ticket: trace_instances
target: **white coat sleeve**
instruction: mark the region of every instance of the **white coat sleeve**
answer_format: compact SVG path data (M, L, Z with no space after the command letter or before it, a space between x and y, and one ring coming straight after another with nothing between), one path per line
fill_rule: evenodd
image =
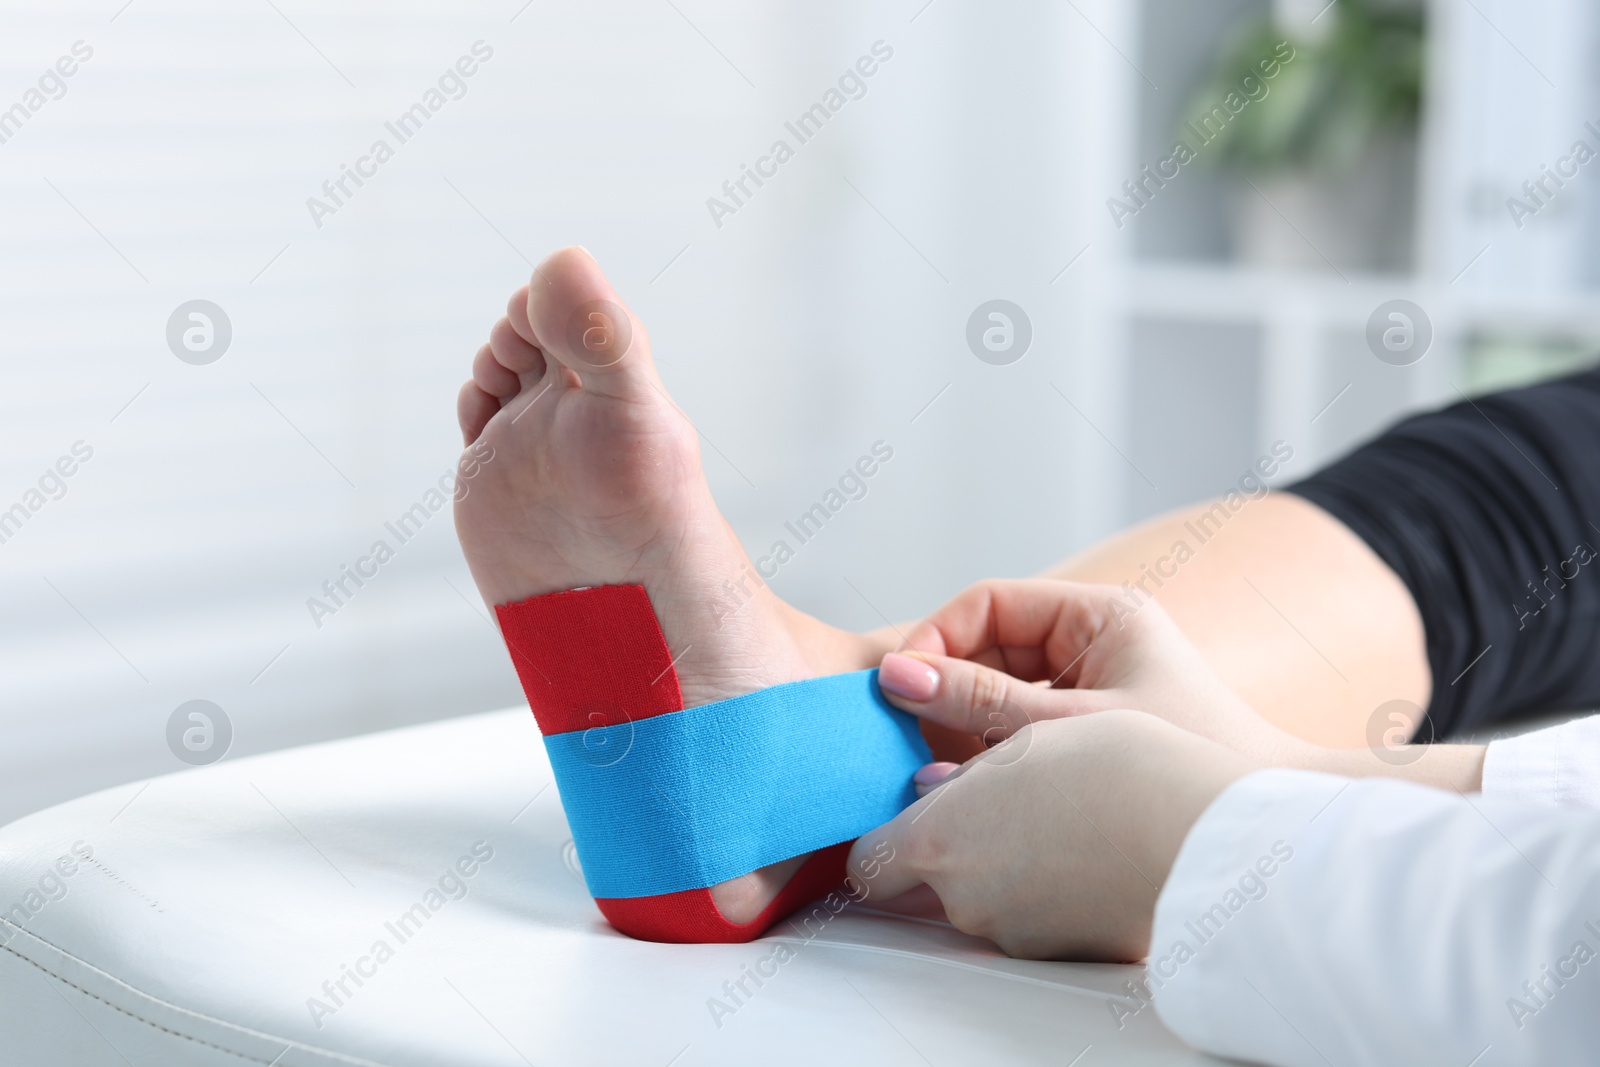
M1483 770L1483 792L1487 797L1539 804L1600 808L1600 716L1590 716L1488 744Z
M1158 1014L1174 1032L1197 1048L1222 1056L1277 1065L1441 1064L1453 1067L1594 1062L1600 1037L1600 814L1440 791L1389 779L1351 780L1304 771L1264 770L1233 783L1207 810L1189 832L1158 901L1147 978Z

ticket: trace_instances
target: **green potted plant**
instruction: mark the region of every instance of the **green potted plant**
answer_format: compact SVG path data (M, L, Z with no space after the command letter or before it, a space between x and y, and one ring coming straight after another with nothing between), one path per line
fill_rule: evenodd
M1195 96L1183 127L1189 131L1232 92L1239 93L1243 75L1255 73L1258 93L1197 154L1209 164L1236 172L1234 232L1236 257L1257 266L1351 270L1404 270L1410 268L1416 158L1424 73L1424 13L1419 5L1381 0L1339 0L1302 25L1281 17L1260 18L1243 28ZM1261 57L1283 55L1285 41L1293 53L1270 80L1261 77Z

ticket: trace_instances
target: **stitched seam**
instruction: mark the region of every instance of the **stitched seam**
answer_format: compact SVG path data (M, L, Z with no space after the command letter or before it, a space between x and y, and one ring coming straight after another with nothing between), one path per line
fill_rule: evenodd
M0 948L51 977L122 1014L170 1035L244 1059L270 1066L275 1061L268 1061L189 1035L178 1032L117 1005L52 971L36 961L22 955L7 944Z
M18 934L27 937L127 989L136 996L142 997L180 1014L188 1015L220 1027L293 1048L322 1058L324 1062L352 1064L361 1067L384 1067L375 1061L343 1054L268 1034L189 1010L145 993L90 964L64 949L1 917L0 928L9 927ZM272 1061L265 1061L168 1028L122 1007L85 989L11 947L10 943L0 942L0 948L77 990L132 1018L158 1029L201 1045L205 1045L238 1057L271 1066Z

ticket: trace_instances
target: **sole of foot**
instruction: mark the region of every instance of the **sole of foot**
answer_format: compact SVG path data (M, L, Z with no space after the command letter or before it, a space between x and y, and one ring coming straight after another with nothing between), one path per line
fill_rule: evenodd
M455 503L456 527L476 584L488 604L502 605L570 588L633 583L646 589L673 658L686 708L800 679L876 665L880 642L837 631L787 606L760 581L733 532L716 507L700 463L697 431L667 393L653 365L648 335L586 250L571 246L554 252L537 267L529 284L516 292L474 360L472 378L459 393L458 412L466 444L493 458L480 464ZM712 888L712 895L725 919L748 923L768 905L806 858L797 857Z

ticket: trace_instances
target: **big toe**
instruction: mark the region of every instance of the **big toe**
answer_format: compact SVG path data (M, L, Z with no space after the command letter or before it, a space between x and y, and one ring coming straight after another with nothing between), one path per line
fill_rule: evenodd
M606 394L628 396L648 388L653 377L648 340L642 325L623 303L593 257L581 247L569 246L551 253L535 270L528 289L528 320L540 348L576 373L584 386Z

